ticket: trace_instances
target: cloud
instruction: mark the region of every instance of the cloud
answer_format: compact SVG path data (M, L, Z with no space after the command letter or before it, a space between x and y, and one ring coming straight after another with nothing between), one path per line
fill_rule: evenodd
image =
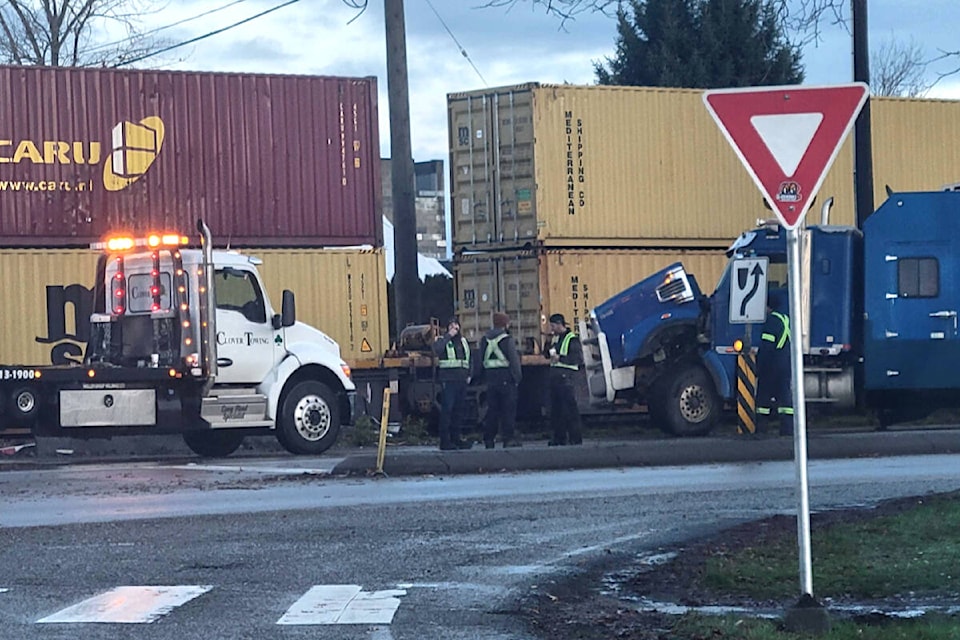
M417 161L447 157L446 94L491 87L530 82L588 84L595 82L593 64L615 54L616 19L597 13L584 13L561 27L561 21L524 1L511 8L476 8L483 0L404 0L412 147ZM378 77L381 152L389 156L389 102L387 97L385 32L382 1L372 0L361 14L339 0L315 1L294 4L193 45L184 60L168 65L179 69ZM875 0L870 3L871 42L878 43L892 32L908 41L911 34L924 44L932 59L939 48L956 49L953 27L960 10L956 0L925 0L911 3L910 11L903 11L903 0ZM807 84L831 84L852 80L852 42L849 32L836 25L821 25L822 40L804 51ZM184 39L200 35L278 5L281 0L250 0L178 28ZM151 19L158 24L173 22L223 5L223 0L171 0L166 12ZM936 96L960 96L960 81L944 80L935 87ZM483 78L470 65L475 64Z

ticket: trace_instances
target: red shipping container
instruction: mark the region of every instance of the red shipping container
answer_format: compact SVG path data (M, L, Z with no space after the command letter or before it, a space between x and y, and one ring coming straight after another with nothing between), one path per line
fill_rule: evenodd
M140 232L163 229L192 233L200 217L212 228L218 244L252 247L311 247L364 244L381 245L379 151L376 79L252 74L28 67L0 67L0 247L81 247L118 229Z

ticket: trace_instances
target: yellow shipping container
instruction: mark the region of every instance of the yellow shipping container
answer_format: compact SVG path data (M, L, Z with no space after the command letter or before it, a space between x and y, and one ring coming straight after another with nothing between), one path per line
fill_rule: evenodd
M92 291L97 253L86 250L32 249L0 251L0 277L4 283L0 297L6 320L0 326L0 363L38 365L80 360L89 334L88 321L92 306ZM283 288L296 292L298 319L321 329L340 344L343 356L347 361L375 357L383 353L388 343L385 264L383 250L319 249L291 249L287 250L255 250L244 252L264 260L259 267L272 303L279 307Z
M702 103L702 90L529 84L448 95L448 104L454 247L481 250L519 248L525 245L635 247L677 246L700 247L727 243L759 219L773 216L763 205L761 195ZM899 190L935 190L960 180L960 150L944 141L960 138L960 101L877 98L871 99L875 205L885 200L885 184ZM819 202L835 197L832 223L854 224L853 136L845 143L820 191ZM810 221L820 220L816 204Z
M82 360L83 350L89 335L89 316L92 311L92 291L98 254L90 250L31 249L27 250L0 250L0 280L4 283L0 293L0 306L4 311L4 320L0 325L0 362L7 364L42 365Z
M464 334L474 345L490 327L493 311L503 311L511 316L511 332L516 338L523 354L538 353L542 341L541 330L546 328L546 318L553 313L562 313L574 327L595 306L662 268L679 261L695 276L705 294L712 292L727 262L724 249L699 250L677 249L557 249L476 253L459 256L455 266L457 305Z
M291 289L296 295L297 319L303 322L319 328L339 343L343 358L349 362L380 358L388 348L389 340L386 267L383 249L315 249L249 250L245 252L263 259L263 264L259 267L272 303L279 308L283 289Z

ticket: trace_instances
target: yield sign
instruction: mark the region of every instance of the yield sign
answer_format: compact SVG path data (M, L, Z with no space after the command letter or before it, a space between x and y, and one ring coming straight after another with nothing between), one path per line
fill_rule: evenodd
M862 82L843 85L818 87L790 86L709 90L702 95L705 105L785 228L794 229L801 223L869 93L868 86Z

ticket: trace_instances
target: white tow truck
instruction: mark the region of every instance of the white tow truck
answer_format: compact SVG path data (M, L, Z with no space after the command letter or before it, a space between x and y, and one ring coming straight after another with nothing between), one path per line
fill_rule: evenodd
M355 394L350 369L341 357L339 345L320 330L296 321L294 294L285 289L279 314L272 306L257 268L260 260L234 251L214 250L209 227L198 221L200 247L190 248L187 236L159 232L140 238L127 235L111 237L91 247L101 251L98 263L90 337L82 366L29 366L0 365L0 424L32 431L32 435L86 438L152 434L181 434L192 451L203 456L227 456L238 448L246 435L274 434L285 449L296 454L320 454L335 442L341 425L351 424Z

